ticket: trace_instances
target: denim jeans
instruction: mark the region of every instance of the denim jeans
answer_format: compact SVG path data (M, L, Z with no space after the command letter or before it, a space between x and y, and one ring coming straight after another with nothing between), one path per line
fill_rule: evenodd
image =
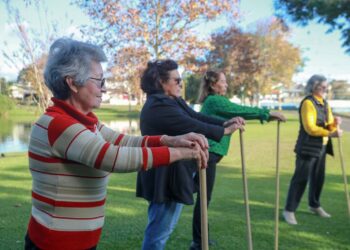
M145 232L142 248L144 250L162 250L165 248L166 242L170 236L176 225L180 216L183 206L183 204L175 202L171 202L159 203L150 202L148 210L148 223Z

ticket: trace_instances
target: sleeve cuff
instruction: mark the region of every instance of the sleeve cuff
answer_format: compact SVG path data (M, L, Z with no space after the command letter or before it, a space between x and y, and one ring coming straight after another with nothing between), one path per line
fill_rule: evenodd
M264 121L268 121L270 117L270 111L268 109L264 108L263 107L262 112L260 116L260 121L262 125L264 122Z
M161 136L145 136L142 143L142 146L147 147L158 147L162 146L161 141L160 143Z
M216 125L207 127L207 130L206 137L215 141L218 142L221 140L224 135L225 128L222 126L214 126Z
M329 131L328 129L327 133L328 134L323 136L325 137L329 137L332 132L333 131Z
M170 152L168 147L164 146L160 147L154 147L150 148L152 152L153 160L153 165L152 163L153 168L159 167L160 166L169 165L170 159Z

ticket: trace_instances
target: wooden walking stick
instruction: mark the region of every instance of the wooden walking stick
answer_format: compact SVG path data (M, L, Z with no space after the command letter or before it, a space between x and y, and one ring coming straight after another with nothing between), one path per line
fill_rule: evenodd
M242 170L243 186L244 196L246 215L247 231L248 249L251 250L253 249L252 235L251 230L250 215L249 206L248 187L246 175L245 162L244 153L243 134L242 130L240 130L240 142L241 154Z
M350 216L350 201L348 187L347 182L347 178L345 168L343 157L343 154L341 140L339 136L338 138L338 142L339 154L341 163L342 173L344 181L344 187L347 204L348 210L348 216ZM339 130L339 125L337 129Z
M207 206L207 194L206 173L206 169L202 169L200 165L199 167L199 171L200 189L200 198L201 204L200 202L201 216L201 249L203 250L207 250L209 249L208 244L208 227Z
M276 180L275 207L275 250L278 250L279 242L279 193L280 183L279 164L279 159L280 139L280 121L278 121L277 124L277 140L276 159Z

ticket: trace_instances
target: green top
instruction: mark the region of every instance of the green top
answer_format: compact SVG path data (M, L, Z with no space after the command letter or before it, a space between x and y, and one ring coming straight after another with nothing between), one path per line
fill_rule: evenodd
M247 120L258 119L263 123L263 121L267 121L270 115L268 109L264 108L252 107L244 106L233 103L227 98L223 96L219 95L209 95L205 100L203 104L201 109L201 113L212 116L220 118L227 120L238 116L242 117ZM219 143L213 140L208 139L209 145L210 146L209 151L221 155L227 155L228 150L230 143L231 135L224 135Z

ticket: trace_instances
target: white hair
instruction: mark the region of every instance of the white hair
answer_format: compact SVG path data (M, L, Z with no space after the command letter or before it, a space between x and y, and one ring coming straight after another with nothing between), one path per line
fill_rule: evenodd
M90 76L89 74L92 62L100 63L107 60L105 55L101 48L91 44L66 38L60 38L51 45L47 63L45 68L44 75L45 83L56 98L64 100L70 96L70 90L65 80L67 76L72 77L77 85L83 86Z

